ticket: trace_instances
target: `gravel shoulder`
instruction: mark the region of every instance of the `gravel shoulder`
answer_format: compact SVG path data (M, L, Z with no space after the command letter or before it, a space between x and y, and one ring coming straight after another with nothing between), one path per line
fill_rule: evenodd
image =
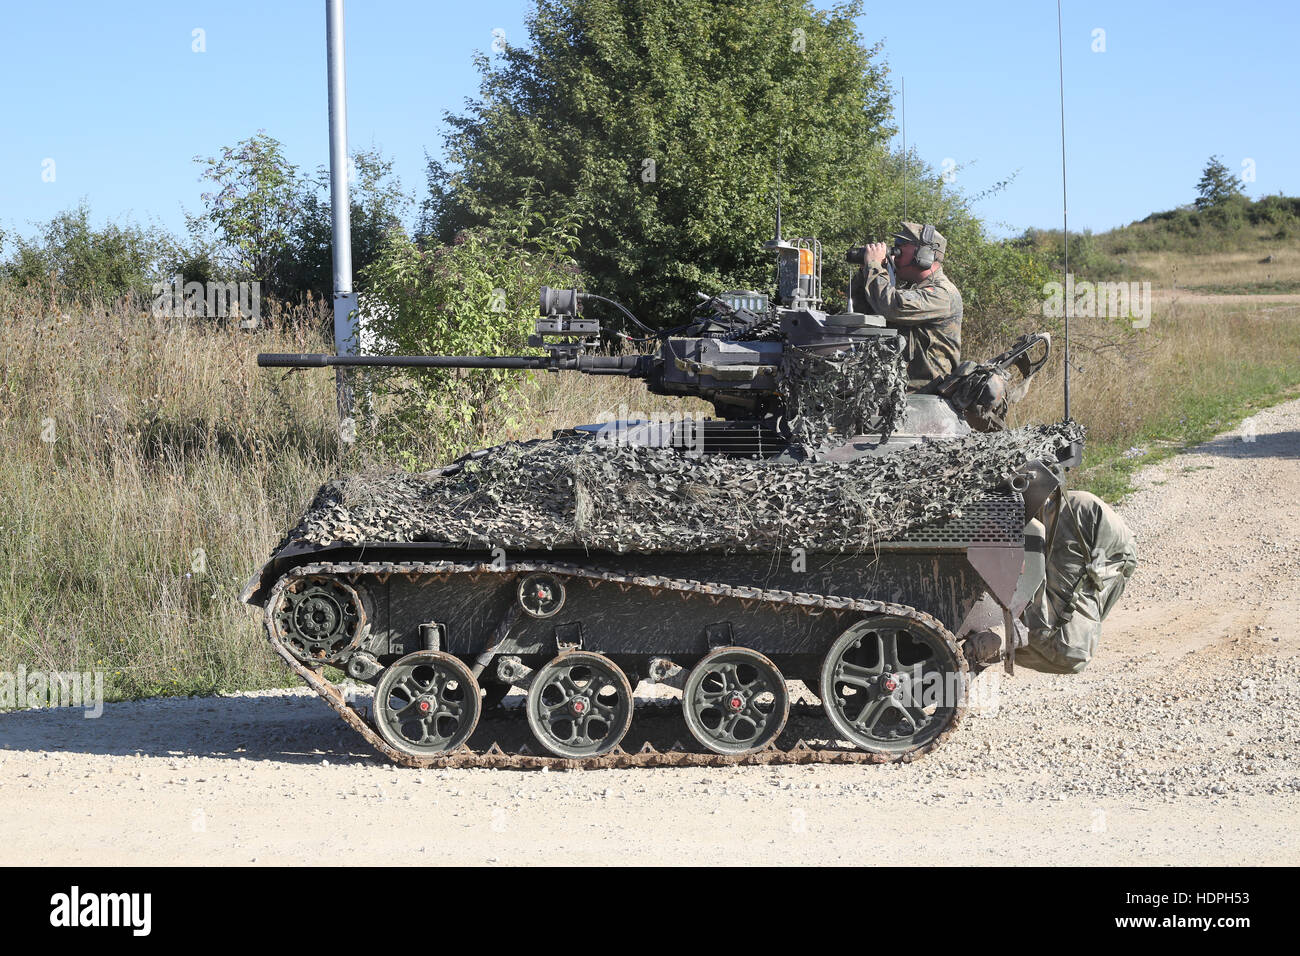
M322 703L298 690L107 705L101 719L86 720L78 709L0 714L0 864L560 863L869 863L1294 864L1300 861L1300 639L1300 400L1253 415L1253 432L1234 432L1146 469L1121 510L1138 539L1140 568L1106 626L1099 656L1081 676L988 670L978 679L979 707L939 752L909 765L638 770L577 773L400 770L378 762Z

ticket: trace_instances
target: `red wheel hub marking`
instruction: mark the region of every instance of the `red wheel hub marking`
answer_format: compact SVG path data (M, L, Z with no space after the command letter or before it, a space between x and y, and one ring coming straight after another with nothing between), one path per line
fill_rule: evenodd
M420 701L418 707L423 712L428 712L430 709L430 705L428 701Z
M574 702L572 706L573 711L577 714L581 714L585 709L585 703L579 700Z
M737 711L741 709L743 705L743 699L737 695L734 695L729 701L729 706L733 711Z
M898 687L898 680L892 676L887 676L884 681L884 685L885 689L892 692Z

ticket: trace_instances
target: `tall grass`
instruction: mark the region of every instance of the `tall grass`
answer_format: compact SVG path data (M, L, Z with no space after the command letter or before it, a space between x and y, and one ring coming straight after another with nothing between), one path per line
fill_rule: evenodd
M1172 297L1188 292L1197 293L1232 292L1239 294L1289 292L1300 291L1300 252L1295 243L1285 244L1265 244L1255 248L1236 245L1190 255L1164 250L1145 250L1132 253L1124 259L1134 277L1149 279L1155 288Z
M1290 394L1300 382L1300 305L1269 305L1244 299L1233 302L1157 299L1148 329L1134 330L1125 323L1101 319L1074 319L1072 325L1071 413L1088 428L1084 464L1074 483L1112 501L1129 491L1128 477L1140 466L1232 427L1252 411ZM1058 420L1063 414L1063 351L1059 337L1051 363L1037 376L1026 399L1013 409L1012 423Z
M60 312L57 304L0 289L0 669L103 669L113 696L220 690L283 681L237 598L241 584L317 487L341 462L337 426L331 416L331 383L322 377L269 374L254 367L258 349L301 351L319 347L311 315L290 316L274 331L252 335L199 320L183 324L119 306Z
M330 350L319 330L329 325L320 311L304 310L277 315L271 327L252 333L202 320L162 319L122 304L68 309L48 295L20 294L0 283L0 670L103 670L110 698L199 693L284 684L285 671L264 643L256 615L236 601L241 587L307 505L318 485L339 473L389 464L339 440L332 375L319 371L288 372L257 369L255 353ZM649 396L638 382L540 374L524 379L483 416L483 443L548 436L553 428L599 419L604 412L680 410L681 404ZM421 458L444 461L448 455L425 446Z

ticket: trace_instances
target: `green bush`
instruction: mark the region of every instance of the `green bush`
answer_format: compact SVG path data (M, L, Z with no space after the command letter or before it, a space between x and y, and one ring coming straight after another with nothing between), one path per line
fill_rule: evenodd
M1300 217L1300 197L1287 197L1279 194L1266 196L1250 205L1247 211L1247 215L1252 225L1293 225Z
M963 248L954 249L947 270L962 292L964 308L963 335L967 357L977 359L988 357L972 354L970 347L992 348L1000 351L1012 337L1022 331L1025 320L1031 319L1035 328L1045 328L1041 308L1044 284L1053 278L1034 248L1015 242L993 242L984 240L971 242Z
M189 254L179 241L161 229L110 223L99 229L91 226L89 205L83 202L74 208L57 214L30 239L19 237L14 241L12 254L0 268L0 272L16 285L38 288L59 298L115 300L127 296L143 297L149 293L152 284L167 275L174 263Z
M367 351L379 354L497 355L526 353L542 285L573 287L582 281L572 257L576 244L575 221L565 218L542 227L527 198L490 225L463 230L449 245L439 246L413 241L399 233L391 233L364 274L366 335L375 337ZM370 375L367 389L371 403L371 437L379 456L416 470L449 460L477 446L496 424L502 401L521 381L519 373L496 370L392 370Z

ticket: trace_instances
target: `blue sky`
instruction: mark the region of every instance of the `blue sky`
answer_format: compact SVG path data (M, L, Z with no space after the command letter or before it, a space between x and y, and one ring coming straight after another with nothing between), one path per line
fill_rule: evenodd
M292 161L309 170L327 161L324 4L318 0L183 2L176 0L50 0L37 4L5 0L6 55L0 59L0 226L23 233L85 197L96 220L154 221L180 232L184 210L199 211L201 186L194 160L263 129L283 142ZM1190 200L1205 160L1217 152L1234 171L1253 160L1256 180L1245 187L1249 195L1300 194L1300 81L1293 67L1300 6L1290 3L1064 2L1071 227L1102 230ZM866 41L883 40L894 81L906 77L908 140L936 168L948 160L960 164L957 183L972 194L1018 170L1014 184L976 207L999 235L1061 222L1055 1L1033 0L980 5L937 0L918 17L919 4L870 4L860 23ZM472 52L490 50L494 28L521 43L530 0L349 0L347 11L350 140L353 146L378 146L392 158L407 189L423 191L425 150L438 151L444 110L459 108L477 89ZM206 53L192 52L194 28L205 30ZM41 180L46 159L54 159L54 183ZM1105 52L1093 52L1096 29L1104 30Z

